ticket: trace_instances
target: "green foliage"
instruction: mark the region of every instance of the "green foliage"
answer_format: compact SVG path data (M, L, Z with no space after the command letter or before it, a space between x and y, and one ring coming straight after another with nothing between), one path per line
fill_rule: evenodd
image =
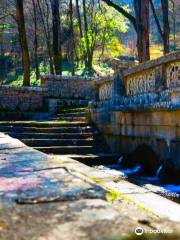
M0 32L2 32L6 30L10 27L10 24L6 23L2 23L4 24L0 24Z
M10 85L15 86L23 86L23 74L19 74L18 76L14 75L14 77L12 76L11 78ZM30 73L30 85L33 86L40 86L40 79L37 80L36 77L35 69L32 69ZM41 75L49 73L49 69L44 63L40 63L39 67L40 75Z
M34 70L32 70L30 74L30 85L33 86L40 86L40 80L36 80L36 75ZM23 86L23 75L19 75L17 79L9 84L12 86L16 86L20 87Z
M79 57L79 59L83 59L83 56L87 54L88 49L87 48L86 38L88 38L89 46L90 50L92 51L96 51L96 58L102 58L108 56L108 58L112 57L116 57L120 55L124 49L120 41L120 35L121 33L125 33L128 29L128 23L126 19L120 14L117 14L117 11L112 8L107 6L108 5L101 4L101 5L100 9L98 6L95 10L94 8L93 16L90 23L89 24L87 35L88 36L82 38L81 39L80 43L77 49L77 54ZM79 22L75 21L75 31L78 31L78 23Z
M49 69L48 65L47 65L44 63L40 63L39 66L39 71L41 75L49 73Z

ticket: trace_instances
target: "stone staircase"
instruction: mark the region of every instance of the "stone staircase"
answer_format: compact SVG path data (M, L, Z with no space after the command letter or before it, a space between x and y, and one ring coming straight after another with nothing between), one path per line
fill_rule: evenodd
M66 154L70 155L74 154L79 155L96 155L106 158L110 156L110 152L108 147L105 141L95 126L92 125L87 122L86 113L86 108L73 108L71 109L66 109L62 110L56 114L57 115L50 120L46 121L18 121L0 122L0 132L3 132L15 138L17 138L27 145L32 147L40 151L50 154ZM89 160L91 159L89 156Z

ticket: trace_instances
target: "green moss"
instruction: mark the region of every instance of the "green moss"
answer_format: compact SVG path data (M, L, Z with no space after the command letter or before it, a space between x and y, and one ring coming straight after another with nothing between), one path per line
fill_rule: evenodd
M106 194L106 200L109 201L113 202L117 200L118 199L122 199L127 201L128 202L133 202L131 199L125 196L117 191L111 189L107 189L110 191Z
M60 111L63 113L72 113L85 112L86 110L86 108L82 107L80 108L65 108Z
M58 120L59 125L60 124L64 124L69 122L66 120Z

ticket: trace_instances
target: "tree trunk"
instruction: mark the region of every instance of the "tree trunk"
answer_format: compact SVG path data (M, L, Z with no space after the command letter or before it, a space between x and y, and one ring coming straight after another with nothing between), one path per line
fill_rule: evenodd
M73 5L72 0L70 0L69 8L70 16L70 22L71 38L72 49L71 52L71 70L72 76L75 75L75 62L74 64L75 58L74 60L75 50L74 35L73 19Z
M140 62L148 61L150 59L149 42L149 34L150 30L149 25L149 0L134 0L134 8L136 17L135 17L129 13L123 8L118 4L117 4L110 0L101 0L104 2L115 9L128 19L132 24L137 34L137 47L139 63Z
M33 6L34 22L34 53L35 67L36 79L37 81L40 77L39 67L38 60L38 52L37 54L38 49L38 45L37 30L37 16L36 7L35 0L32 0Z
M137 32L137 44L138 56L139 62L144 62L150 60L149 41L149 34L150 30L149 23L149 0L134 0L134 6L136 18Z
M82 25L80 11L79 7L80 9L79 4L79 0L76 0L76 7L78 22L80 34L81 39L83 36Z
M169 52L169 36L170 32L169 21L169 17L168 0L161 0L162 11L163 21L163 40L164 50L164 54L170 53Z
M92 71L92 58L90 48L90 46L88 32L88 26L87 17L86 4L86 0L83 0L83 10L84 26L85 35L86 51L86 56L87 54L85 61L85 65L86 69L90 72Z
M51 74L54 74L53 61L52 62L51 46L49 32L48 26L46 27L45 21L44 18L45 13L44 15L43 12L41 5L40 0L37 0L37 4L38 6L41 19L44 31L46 41L47 49L49 57L49 62L50 70Z
M62 74L61 64L62 60L61 56L60 39L59 41L60 29L60 23L59 6L59 0L52 0L51 3L52 12L53 30L53 57L55 70L56 74Z
M25 24L24 19L23 5L23 1L21 0L16 0L16 17L18 25L18 29L19 35L20 44L22 52L22 63L24 72L24 76L23 85L26 86L30 86L30 64L29 53L27 41L26 34Z

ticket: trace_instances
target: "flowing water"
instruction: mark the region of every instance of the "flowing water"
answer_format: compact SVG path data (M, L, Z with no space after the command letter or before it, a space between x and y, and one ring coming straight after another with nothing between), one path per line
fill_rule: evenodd
M136 166L130 169L123 169L119 166L122 161L123 157L120 157L116 164L110 165L105 165L93 166L96 168L100 170L109 174L109 175L118 177L121 179L126 179L131 182L136 184L150 191L161 195L165 197L178 203L180 203L180 185L170 184L163 184L160 178L160 172L162 171L163 167L162 165L159 167L155 176L146 176L141 174L141 166Z

